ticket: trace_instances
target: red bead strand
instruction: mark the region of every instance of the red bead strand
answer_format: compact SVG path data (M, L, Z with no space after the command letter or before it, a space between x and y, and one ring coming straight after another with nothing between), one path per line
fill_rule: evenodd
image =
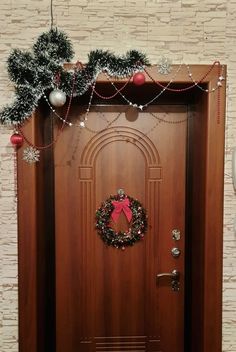
M66 124L68 117L72 101L74 91L75 81L75 75L76 71L75 69L74 73L72 85L72 89L68 105L64 120L54 140L50 143L44 146L37 146L30 142L28 138L27 138L22 130L21 126L17 126L17 128L19 132L22 136L28 145L35 148L39 150L44 150L51 147L52 146L56 143L64 128Z
M220 89L218 89L217 94L217 124L220 124L221 112L221 99L220 101L221 96ZM221 67L219 62L218 67L218 77L220 77L221 71Z
M216 64L218 65L220 64L219 61L215 61L210 68L202 78L197 82L187 87L178 89L172 88L170 88L167 86L162 85L159 81L157 81L150 75L148 71L144 68L144 70L150 79L156 84L160 87L166 90L173 92L182 92L187 91L193 88L198 84L202 82L210 73L212 71Z
M132 77L129 77L129 78L120 89L117 89L115 93L113 95L109 96L105 96L101 94L94 88L93 87L93 92L100 98L105 100L109 100L112 99L122 91L128 84L129 83L130 83ZM76 67L80 67L78 68L83 69L85 68L85 66L82 62L78 61L77 60ZM87 78L89 79L88 75Z
M120 89L117 89L117 90L113 95L109 96L104 96L99 93L94 89L94 93L99 97L102 99L107 100L111 99L113 98L123 90L128 84L129 82L130 84L131 78L130 76L128 80Z

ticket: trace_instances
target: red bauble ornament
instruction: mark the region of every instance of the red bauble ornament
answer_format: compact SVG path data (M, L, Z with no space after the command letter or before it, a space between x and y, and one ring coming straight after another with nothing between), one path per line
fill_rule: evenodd
M133 79L133 83L138 86L142 85L144 84L146 79L145 80L145 76L142 72L138 72L134 74Z
M21 135L18 133L14 133L10 138L11 143L15 146L18 147L22 146L23 142L23 138L22 135Z

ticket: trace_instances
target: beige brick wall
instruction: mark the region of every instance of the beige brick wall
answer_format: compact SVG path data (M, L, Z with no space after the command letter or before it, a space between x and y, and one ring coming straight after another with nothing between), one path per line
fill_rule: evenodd
M122 53L131 48L137 48L146 52L152 63L156 63L162 55L169 57L175 63L183 62L188 63L212 63L216 58L228 65L228 83L225 178L225 215L224 238L224 283L223 314L223 351L236 352L236 237L234 229L234 221L236 217L236 196L233 190L231 176L231 155L232 147L236 145L236 0L116 0L54 0L54 8L55 22L59 27L67 32L73 42L76 53L76 58L85 61L89 51L96 48L109 49L117 53ZM14 158L12 149L9 143L11 129L4 127L0 127L1 136L0 141L0 323L0 352L13 352L18 351L17 337L17 224L14 182ZM30 48L34 39L43 31L48 28L50 23L49 6L49 0L0 0L0 107L11 100L13 93L13 86L9 83L6 71L6 60L11 48Z

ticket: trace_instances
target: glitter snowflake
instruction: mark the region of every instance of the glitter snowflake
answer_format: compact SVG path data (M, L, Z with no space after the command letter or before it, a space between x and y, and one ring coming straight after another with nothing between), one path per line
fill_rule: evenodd
M159 60L158 65L158 72L161 74L166 75L170 73L171 71L171 64L172 64L171 60L165 57L163 57Z
M39 161L40 155L39 149L38 151L37 149L30 146L25 149L24 148L23 155L23 160L29 163L34 163L38 161Z

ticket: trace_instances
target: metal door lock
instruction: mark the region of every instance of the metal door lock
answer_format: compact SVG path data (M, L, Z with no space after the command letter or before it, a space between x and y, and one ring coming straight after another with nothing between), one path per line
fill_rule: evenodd
M157 279L159 279L163 277L170 277L171 279L171 287L173 291L179 291L180 289L180 272L175 269L172 272L168 273L161 273L157 275Z
M178 258L180 256L181 252L181 250L179 248L175 247L171 249L171 253L174 258Z
M171 285L173 291L179 291L180 289L180 282L176 280L172 280Z
M179 241L181 237L181 233L180 230L176 229L173 229L172 232L172 239L176 241Z

